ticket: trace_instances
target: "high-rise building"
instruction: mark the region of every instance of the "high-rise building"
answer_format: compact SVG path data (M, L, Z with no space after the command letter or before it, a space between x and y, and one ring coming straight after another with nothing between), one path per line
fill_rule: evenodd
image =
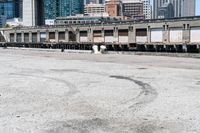
M196 4L196 0L184 0L183 2L183 6L182 10L183 16L195 16L195 10Z
M36 21L35 8L35 0L30 0L32 1L28 0L23 0L23 24L29 26L35 26L36 24L35 19Z
M173 18L174 16L174 8L172 4L173 3L165 3L165 5L161 7L158 8L158 16L159 20L161 18Z
M23 24L27 26L29 26L42 25L44 21L43 16L44 12L43 11L43 1L41 0L23 0Z
M85 4L84 10L84 14L96 14L105 13L105 6L102 4L87 4L86 6Z
M151 19L152 17L152 11L151 0L121 0L123 4L124 3L143 3L143 14L146 20L147 19Z
M14 0L15 16L17 18L22 18L23 16L23 0Z
M22 0L4 0L0 1L0 15L4 15L7 19L18 18L22 18Z
M83 13L84 7L84 0L44 0L44 15L45 19L55 19L56 17L73 16L77 14L79 14Z
M151 19L152 17L152 7L150 3L150 0L141 0L143 3L143 14L145 15L145 19Z
M59 16L59 1L61 0L44 0L44 18L47 19L54 19Z
M0 14L1 18L0 21L1 25L5 25L6 20L9 19L18 18L22 18L22 0L1 0L0 3Z
M7 18L4 16L0 15L0 27L3 27L5 25L6 21Z
M193 16L195 15L195 6L196 0L154 0L153 3L154 7L153 5L154 8L153 13L154 18L158 18L158 12L159 8L165 6L166 4L167 3L171 3L173 5L174 13L174 17L178 17Z
M122 16L122 4L120 0L109 0L111 1L107 1L105 5L106 9L107 14L108 13L110 17L113 17Z
M82 14L84 11L84 0L60 0L59 5L59 16L75 16L77 14Z
M83 13L84 8L83 1L85 0L23 0L23 21L24 25L31 26L44 24L45 20L50 19L56 19L56 17L72 16Z
M136 19L144 19L145 17L143 13L143 2L140 0L134 0L136 1L130 0L126 0L128 1L123 1L123 12L124 16L131 17L129 18Z
M7 19L14 18L15 16L15 5L13 0L3 0L5 1L0 1L0 15L5 17Z

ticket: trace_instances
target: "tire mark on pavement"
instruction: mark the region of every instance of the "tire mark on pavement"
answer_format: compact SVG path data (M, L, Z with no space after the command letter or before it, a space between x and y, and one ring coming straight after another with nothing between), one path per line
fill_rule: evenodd
M130 103L134 102L134 105L132 105L128 108L133 108L135 106L140 106L151 102L156 98L158 94L155 89L153 89L150 85L139 80L131 79L133 78L123 76L115 75L114 75L109 76L110 75L109 74L93 72L89 72L77 70L70 69L68 70L69 69L64 70L60 69L62 70L51 69L52 71L59 72L75 72L80 73L93 74L101 76L108 76L111 78L113 78L123 80L127 80L133 82L139 86L141 90L138 96L137 96L133 98L128 100L128 101L121 103L124 104Z
M114 75L109 76L110 75L109 74L93 72L89 72L77 70L70 69L68 70L69 69L64 70L60 69L62 70L51 69L52 71L59 72L73 72L82 73L93 74L101 76L108 76L111 78L113 78L123 80L127 80L133 82L139 86L141 90L139 94L135 97L124 102L121 104L133 103L134 101L134 104L128 107L130 108L134 108L136 106L140 106L151 102L156 98L158 94L155 89L153 89L150 85L139 80L131 79L133 78L123 76L115 75Z
M98 132L104 132L104 131L108 132L109 128L109 124L108 120L104 119L96 118L92 118L90 119L76 119L65 121L58 121L47 123L47 127L51 128L49 129L47 129L45 133L86 133L95 132L97 130L101 130Z
M15 75L20 76L31 77L40 78L47 79L59 82L65 84L68 88L69 86L69 90L65 95L65 96L70 97L74 95L79 92L75 85L65 80L57 78L52 77L40 76L28 74L14 73L9 74L11 75Z
M124 104L126 104L130 102L134 102L134 104L128 107L130 108L139 107L143 105L147 104L151 102L156 98L158 94L155 89L153 89L150 85L139 80L131 79L133 78L122 76L112 75L110 76L111 78L120 79L127 80L133 82L139 86L140 86L141 91L140 91L139 95L134 98L131 99L123 103Z

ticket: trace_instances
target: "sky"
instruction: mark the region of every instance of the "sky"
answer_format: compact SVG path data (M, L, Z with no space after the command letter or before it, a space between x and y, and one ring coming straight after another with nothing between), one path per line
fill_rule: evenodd
M200 15L200 0L196 0L196 15ZM151 0L151 4L152 2L154 0Z
M196 6L196 15L200 15L200 0L195 0L197 1Z

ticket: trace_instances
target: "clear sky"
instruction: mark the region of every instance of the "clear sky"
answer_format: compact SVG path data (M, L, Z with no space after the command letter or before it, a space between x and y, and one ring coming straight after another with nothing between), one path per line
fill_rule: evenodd
M200 15L200 0L196 0L196 15ZM154 0L151 0L151 4L152 2Z
M197 4L196 2L196 15L200 15L200 0L196 0Z

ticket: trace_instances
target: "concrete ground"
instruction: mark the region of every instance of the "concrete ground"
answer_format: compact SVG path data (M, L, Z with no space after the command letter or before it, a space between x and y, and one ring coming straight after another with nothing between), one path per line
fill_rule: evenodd
M184 58L152 56L124 55L103 55L81 54L73 54L47 51L7 49L0 49L0 133L200 133L200 59Z

